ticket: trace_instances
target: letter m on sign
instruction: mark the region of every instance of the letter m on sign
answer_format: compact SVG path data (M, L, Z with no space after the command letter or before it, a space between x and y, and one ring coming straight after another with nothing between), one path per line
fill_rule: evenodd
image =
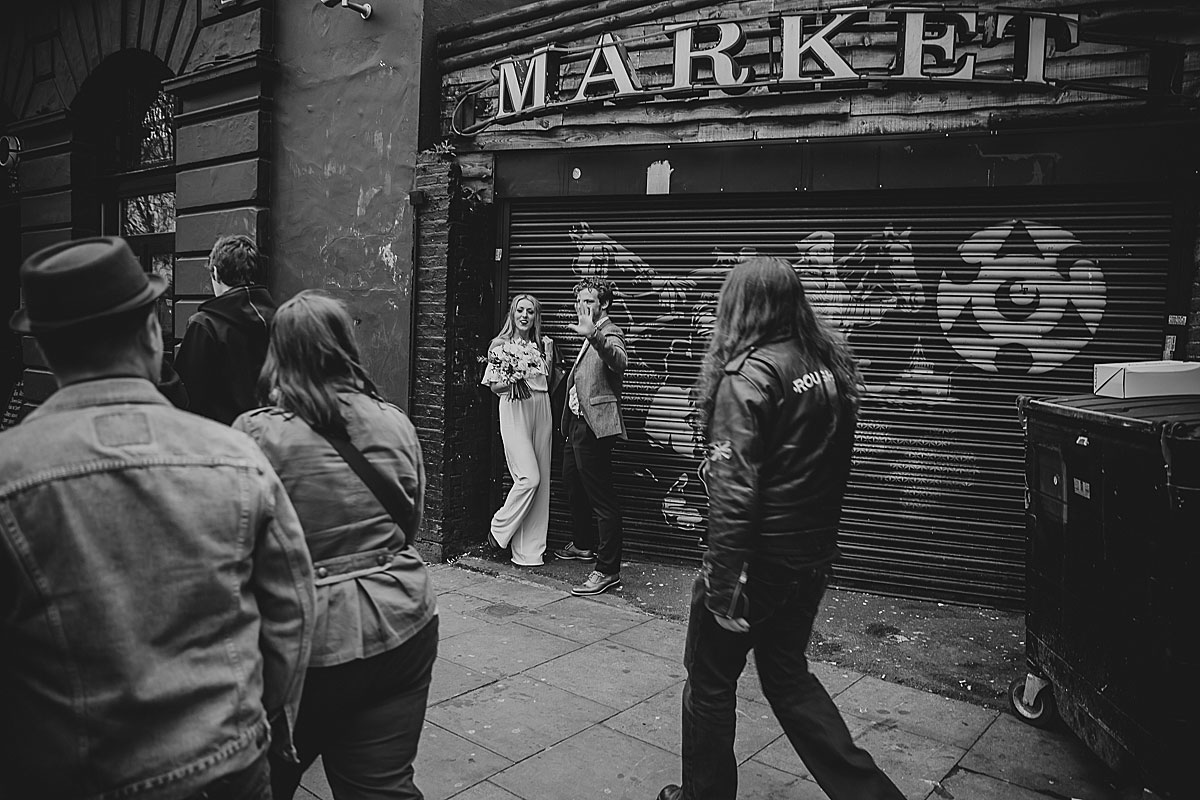
M517 116L544 108L552 101L550 94L556 90L558 75L557 48L551 45L536 50L527 63L512 59L499 63L492 68L498 71L498 102L496 120Z

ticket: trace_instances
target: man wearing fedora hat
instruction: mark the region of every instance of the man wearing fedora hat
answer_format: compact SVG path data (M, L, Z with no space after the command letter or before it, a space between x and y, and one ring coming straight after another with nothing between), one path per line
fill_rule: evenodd
M0 797L270 800L267 749L294 755L290 738L308 658L314 617L312 566L296 514L276 474L249 438L215 422L175 409L156 390L163 344L154 305L166 282L144 272L126 243L118 238L93 238L54 245L30 256L19 271L26 305L10 319L14 331L35 336L60 389L21 423L0 435L0 678Z

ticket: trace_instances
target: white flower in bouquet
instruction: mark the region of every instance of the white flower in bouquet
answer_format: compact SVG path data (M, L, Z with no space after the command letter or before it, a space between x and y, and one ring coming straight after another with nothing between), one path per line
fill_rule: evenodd
M513 401L526 399L533 395L526 380L530 374L544 374L545 370L544 361L536 344L513 339L489 351L488 360L489 368L493 370L499 380L510 384L509 400Z

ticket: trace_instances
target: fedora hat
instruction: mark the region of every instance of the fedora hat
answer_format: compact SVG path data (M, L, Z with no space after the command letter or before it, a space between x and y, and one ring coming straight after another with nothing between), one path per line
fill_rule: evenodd
M20 278L25 304L10 318L10 327L16 332L34 334L66 328L141 307L153 302L167 289L167 281L158 275L147 275L125 241L118 237L98 237L70 241L49 246L29 256L20 268Z

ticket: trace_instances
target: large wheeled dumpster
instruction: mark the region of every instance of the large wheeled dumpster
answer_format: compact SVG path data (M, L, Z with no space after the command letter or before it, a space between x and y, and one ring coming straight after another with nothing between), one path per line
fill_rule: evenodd
M1117 399L1088 395L1051 399L1019 399L1026 437L1027 525L1028 530L1026 647L1030 674L1013 682L1009 698L1016 713L1033 724L1047 724L1056 713L1109 766L1167 797L1197 797L1191 764L1200 716L1200 666L1196 658L1200 586L1200 395Z

